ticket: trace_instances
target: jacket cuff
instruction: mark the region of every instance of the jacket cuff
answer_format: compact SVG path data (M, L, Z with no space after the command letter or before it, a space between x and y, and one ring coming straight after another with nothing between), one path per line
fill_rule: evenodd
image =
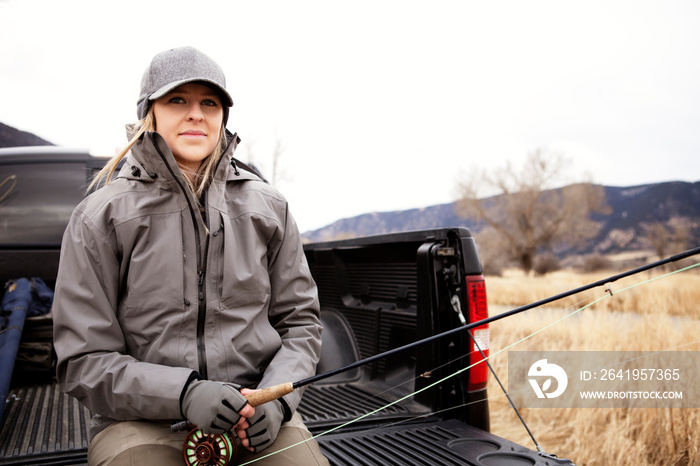
M203 380L203 378L197 371L193 371L190 375L183 387L179 397L179 406L181 417L186 420L186 417L183 412L183 401L190 384L196 380Z
M286 401L282 398L278 398L277 401L279 401L282 406L283 412L283 423L288 422L290 421L292 416L292 412L289 406Z

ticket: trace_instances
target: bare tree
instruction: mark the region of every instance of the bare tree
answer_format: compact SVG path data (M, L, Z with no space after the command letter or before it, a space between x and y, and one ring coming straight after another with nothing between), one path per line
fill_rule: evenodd
M502 276L504 269L511 263L511 258L504 254L503 251L508 249L508 245L500 235L494 233L493 229L488 226L474 235L476 239L483 271L484 275L498 276Z
M666 223L661 223L643 224L642 227L645 233L647 243L652 248L660 260L671 254L681 253L687 246L691 238L691 227L686 219L674 217L669 219Z
M517 262L527 274L532 270L536 254L541 250L549 251L557 244L574 245L586 238L595 236L600 226L590 218L592 213L609 213L603 188L588 182L581 182L555 189L563 181L568 162L561 153L539 149L529 154L522 169L517 170L509 163L505 167L489 173L483 170L474 170L459 186L461 199L457 202L457 214L485 224L494 232L503 238L506 249L502 252ZM486 189L495 196L483 198L481 193Z
M278 135L275 135L274 143L272 153L272 165L271 182L273 186L278 186L278 184L281 180L286 178L286 177L283 171L280 167L280 159L282 155L286 149L283 142Z
M669 238L670 234L666 228L662 223L655 223L642 226L646 233L646 238L649 244L652 248L657 256L662 259L666 256Z

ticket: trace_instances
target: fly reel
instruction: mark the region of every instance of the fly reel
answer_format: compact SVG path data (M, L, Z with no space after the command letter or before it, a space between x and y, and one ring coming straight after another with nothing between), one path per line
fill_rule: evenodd
M186 466L225 466L230 463L233 464L237 455L237 443L232 433L216 434L207 434L198 428L191 430L186 439L184 444L183 451Z

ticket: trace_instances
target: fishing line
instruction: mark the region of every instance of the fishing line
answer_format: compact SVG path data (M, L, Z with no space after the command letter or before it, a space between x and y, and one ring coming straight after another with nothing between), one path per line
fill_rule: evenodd
M431 378L432 373L462 360L462 359L467 358L478 351L471 351L456 357L438 366L432 368L418 375L403 382L398 383L381 391L371 395L364 399L363 401L367 401L379 398L384 394L398 388L416 381L417 380L423 378ZM590 300L603 295L607 295L603 292L594 292L591 296L585 297L573 303L566 306L563 310L565 312L569 309L575 309L583 303ZM511 333L501 337L510 340L515 333Z
M556 320L515 342L491 354L486 358L468 366L460 369L424 387L350 421L313 436L309 439L305 440L239 465L244 466L250 464L305 443L310 440L326 435L358 422L363 419L434 387L468 370L482 362L504 352L544 331L603 300L614 295L606 292L600 297L561 318ZM603 286L623 278L672 262L700 253L700 248L696 248L660 261L655 262L593 283L526 306L514 309L508 312L465 326L470 328L497 320L538 306L544 304L599 286ZM648 283L698 267L700 263L696 263L689 266L622 288L613 294L618 294ZM305 385L320 377L316 376L300 381L299 384ZM466 327L459 327L440 335L445 336L458 332L454 330L464 330ZM352 364L346 367L356 367L360 364ZM330 371L334 374L339 371ZM412 346L408 344L405 348ZM373 360L374 357L366 360Z
M418 419L425 418L458 409L467 407L479 403L499 400L503 398L507 398L507 394L491 395L487 398L468 402L455 406L427 413L419 414L410 418L398 420L393 422L372 427L363 432L367 432L395 426L414 421ZM638 358L634 358L616 363L616 365L641 359L645 357L650 357L656 354L667 352L673 352L678 349L700 343L700 339L696 340L671 347L666 348ZM527 387L514 392L528 391Z
M427 413L419 414L410 418L404 419L370 428L363 432L368 432L384 428L391 427L414 421L418 419L425 418L457 409L464 408L477 403L486 402L508 398L508 394L505 393L491 396L487 398L468 402L455 406ZM658 350L637 358L633 358L616 363L616 365L641 359L652 356L657 354L669 352L700 343L700 339L692 341ZM466 354L455 359L454 361L458 360L467 356ZM529 390L524 388L515 392L517 392Z
M386 393L416 381L422 378L426 379L431 377L432 373L469 357L478 351L471 351L456 357L442 364L420 374L403 382L398 383L379 392L372 394L362 400L364 401L368 401L380 398ZM580 304L592 299L595 299L596 296L608 296L603 292L596 292L592 296L581 299L567 306L563 310L564 312L570 309L576 309ZM511 333L504 336L510 342L511 338L515 333ZM466 330L470 333L472 331ZM459 407L466 406L467 405L463 405Z

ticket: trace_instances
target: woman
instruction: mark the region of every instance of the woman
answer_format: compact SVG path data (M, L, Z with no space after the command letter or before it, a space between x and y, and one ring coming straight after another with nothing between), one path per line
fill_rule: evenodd
M233 106L221 68L206 55L189 46L158 53L144 74L136 112L140 120L126 149L112 159L98 175L92 185L105 185L90 195L75 209L64 236L54 302L55 344L58 356L57 377L63 389L95 413L90 430L89 464L181 464L185 432L173 433L170 428L172 420L186 419L208 433L219 433L234 429L247 451L241 461L264 455L311 437L296 411L301 395L298 391L253 409L242 396L250 390L313 376L320 352L320 326L317 292L304 257L299 233L282 196L232 157L239 138L226 130L229 107ZM327 464L314 440L257 464ZM115 179L113 175L121 160L125 160Z

